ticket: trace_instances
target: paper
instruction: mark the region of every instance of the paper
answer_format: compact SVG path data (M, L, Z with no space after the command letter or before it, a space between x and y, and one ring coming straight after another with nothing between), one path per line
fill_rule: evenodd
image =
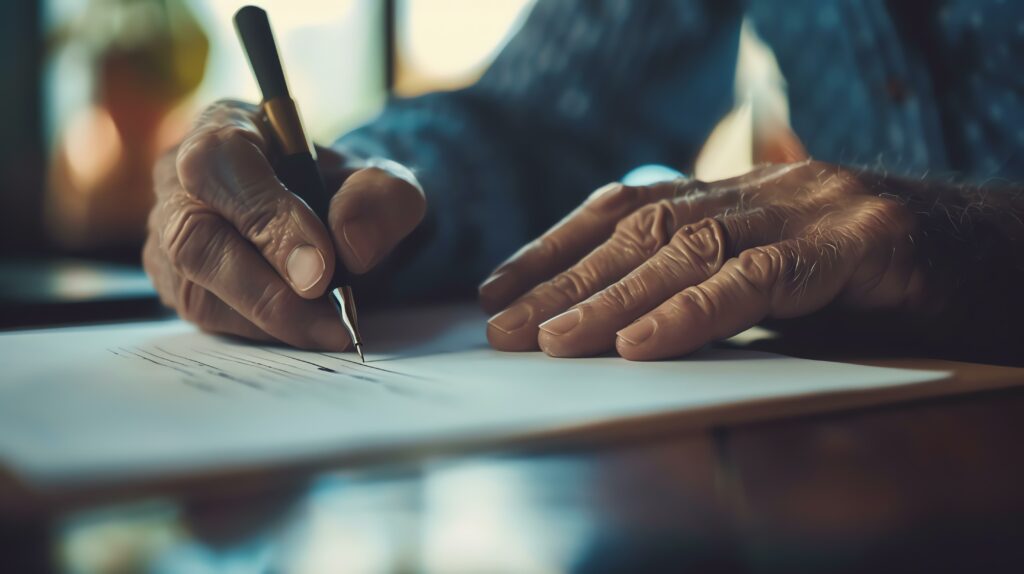
M635 364L618 358L554 359L539 353L499 353L486 347L484 316L470 306L450 306L364 316L367 364L362 366L352 353L313 353L202 334L180 320L34 331L0 334L0 461L35 483L68 483L190 473L236 465L282 464L311 457L341 455L380 448L443 444L447 440L509 436L557 430L605 420L791 396L915 384L944 377L943 373L876 368L805 360L747 351L709 349L676 361Z

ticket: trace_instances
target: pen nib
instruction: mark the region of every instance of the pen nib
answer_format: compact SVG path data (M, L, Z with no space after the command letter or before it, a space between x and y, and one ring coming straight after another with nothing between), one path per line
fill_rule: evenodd
M351 288L347 286L343 286L332 289L329 293L329 297L338 312L344 327L349 335L351 340L363 363L365 363L365 359L362 348L362 342L357 323L355 306Z

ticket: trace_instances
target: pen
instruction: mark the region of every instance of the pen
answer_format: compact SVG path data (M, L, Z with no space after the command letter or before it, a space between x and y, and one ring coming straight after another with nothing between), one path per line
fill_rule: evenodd
M289 92L268 17L265 11L255 6L244 6L233 16L236 29L263 96L261 105L282 154L273 167L277 176L290 191L306 202L323 223L328 226L329 197L318 170L314 150L306 136L296 105ZM349 285L349 272L338 259L329 289L328 296L334 305L361 359L365 362L352 291Z

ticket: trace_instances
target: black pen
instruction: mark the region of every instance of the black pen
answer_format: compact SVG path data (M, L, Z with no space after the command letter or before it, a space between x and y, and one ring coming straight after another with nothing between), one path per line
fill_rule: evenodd
M308 204L321 221L328 225L329 196L322 181L315 158L315 151L306 136L296 105L289 92L276 45L266 12L256 6L244 6L234 16L235 26L263 96L262 107L282 154L274 165L275 173L287 188ZM365 362L352 291L349 285L349 273L340 260L337 260L328 295L335 307L361 359Z

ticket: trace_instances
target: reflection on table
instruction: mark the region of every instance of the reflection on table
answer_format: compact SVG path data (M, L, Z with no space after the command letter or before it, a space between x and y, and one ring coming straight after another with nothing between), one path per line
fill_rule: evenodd
M930 565L945 569L978 571L997 569L1021 558L1024 545L1024 459L1019 457L1024 391L1013 390L644 439L523 452L435 459L415 464L328 473L290 487L244 484L190 500L153 500L82 512L61 521L57 540L62 566L76 572L385 572L606 572L659 570L724 571L862 571Z

